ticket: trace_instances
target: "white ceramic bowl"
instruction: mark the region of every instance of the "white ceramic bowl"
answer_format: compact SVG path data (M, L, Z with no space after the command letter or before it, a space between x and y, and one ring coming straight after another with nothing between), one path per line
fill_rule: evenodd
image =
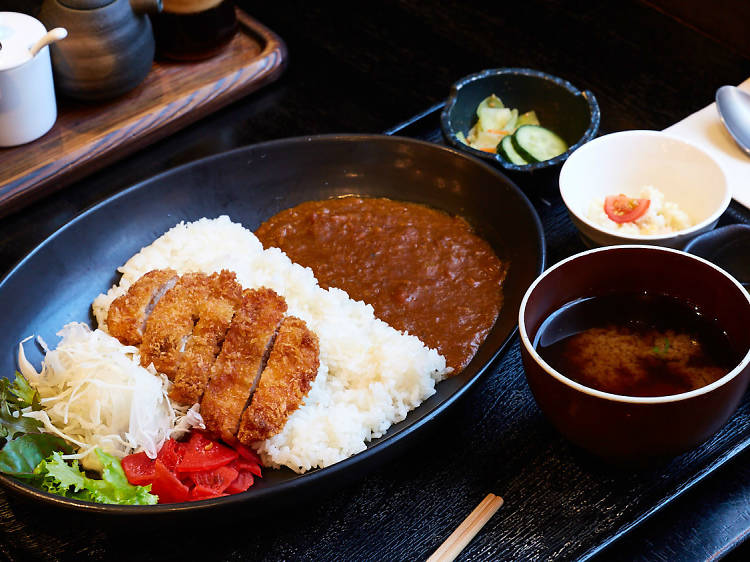
M703 151L688 143L657 131L634 130L614 133L600 137L584 145L573 153L562 167L559 180L560 192L573 222L588 245L646 244L682 248L690 239L713 228L730 203L731 195L725 175L719 165ZM592 200L622 193L636 197L641 189L650 184L666 195L664 200L674 202L692 218L693 226L668 234L625 234L607 230L587 217Z

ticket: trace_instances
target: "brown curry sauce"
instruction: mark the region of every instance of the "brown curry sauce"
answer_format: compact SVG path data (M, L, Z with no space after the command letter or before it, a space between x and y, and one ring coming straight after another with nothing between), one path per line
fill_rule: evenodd
M265 247L279 247L294 262L311 268L322 288L337 287L346 291L350 297L372 305L377 316L395 328L417 336L427 345L438 350L457 374L472 358L494 324L502 305L502 285L507 269L486 241L476 235L464 219L423 205L380 198L345 197L337 199L307 202L278 213L260 226L256 234Z

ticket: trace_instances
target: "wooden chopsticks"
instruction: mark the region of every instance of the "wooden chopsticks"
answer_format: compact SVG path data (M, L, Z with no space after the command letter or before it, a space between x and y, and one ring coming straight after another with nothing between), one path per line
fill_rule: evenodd
M449 562L455 559L458 555L497 511L503 505L503 501L502 497L489 493L482 501L458 527L454 531L442 545L428 558L427 562Z

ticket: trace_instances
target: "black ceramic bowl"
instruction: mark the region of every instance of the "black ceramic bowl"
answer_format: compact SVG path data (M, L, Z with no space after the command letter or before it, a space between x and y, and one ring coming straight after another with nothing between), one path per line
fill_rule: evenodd
M606 460L627 465L643 465L685 452L701 443L717 432L734 412L742 399L750 379L750 295L729 274L705 260L677 250L657 247L628 245L605 247L576 254L550 267L532 283L524 296L519 313L519 329L524 370L531 390L540 408L560 432L575 444ZM740 360L732 370L711 384L683 393L661 396L629 396L615 394L585 386L553 368L539 353L533 343L544 320L567 303L592 296L644 292L665 294L696 307L708 318L718 322Z
M536 70L520 68L500 68L486 70L463 78L454 84L441 116L441 126L445 137L452 146L484 160L502 166L505 170L527 172L559 166L573 151L596 136L600 122L599 106L592 92L579 90L565 80ZM461 132L466 135L477 119L476 110L480 102L493 93L499 97L507 107L516 108L522 113L532 110L536 112L542 126L555 132L569 145L568 150L559 156L545 161L521 165L512 164L499 155L481 151L470 147L459 140L457 134Z
M504 285L504 304L495 324L469 365L461 372L437 385L436 393L361 453L331 466L299 475L287 470L268 470L252 488L241 494L196 502L150 506L125 506L88 503L47 494L0 473L0 486L24 499L89 515L162 516L202 512L232 506L243 510L243 516L298 504L305 498L318 497L362 476L367 469L390 459L469 389L510 343L517 327L517 314L524 291L545 267L545 247L542 227L531 203L512 182L493 168L451 149L411 139L374 135L335 135L278 140L241 148L181 166L136 185L92 207L45 240L0 281L0 308L5 316L0 336L0 377L13 376L18 343L31 334L41 335L50 345L57 345L56 333L67 321L93 322L90 313L92 299L117 281L116 267L178 222L225 214L253 230L277 212L303 202L351 195L382 197L421 203L464 217L510 266ZM27 358L38 366L43 357L34 345L26 345Z

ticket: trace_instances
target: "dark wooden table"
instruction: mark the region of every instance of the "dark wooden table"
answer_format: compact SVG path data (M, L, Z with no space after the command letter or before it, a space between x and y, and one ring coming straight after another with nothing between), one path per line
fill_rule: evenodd
M290 63L281 80L161 141L0 221L0 274L4 274L33 247L86 208L132 184L177 165L243 145L281 137L334 132L381 132L444 98L451 83L462 76L486 68L512 66L536 68L566 78L580 88L594 91L602 108L601 132L638 128L662 129L708 104L719 85L739 83L750 75L750 58L640 2L529 0L515 3L493 3L388 1L372 3L237 2L287 41ZM560 534L557 520L524 519L524 534L509 533L510 523L526 516L513 511L521 496L537 494L534 487L524 486L522 465L512 477L492 464L503 460L508 443L523 444L524 435L503 436L492 410L513 400L497 376L500 369L519 369L518 363L500 362L437 426L388 464L332 492L299 504L294 512L217 514L213 519L142 527L131 521L117 523L83 522L19 503L0 491L0 557L9 560L149 560L336 559L409 560L425 558L490 490L506 497L506 519L496 517L464 552L464 559L524 558L578 558L590 549L581 546L597 524L571 535ZM750 524L749 454L742 453L596 556L604 559L641 560L702 559L719 556L740 544ZM574 465L577 458L534 407L520 413ZM0 9L34 10L23 0L0 0ZM562 477L549 462L549 482ZM740 546L730 555L739 559L750 554ZM512 392L529 393L524 385Z

